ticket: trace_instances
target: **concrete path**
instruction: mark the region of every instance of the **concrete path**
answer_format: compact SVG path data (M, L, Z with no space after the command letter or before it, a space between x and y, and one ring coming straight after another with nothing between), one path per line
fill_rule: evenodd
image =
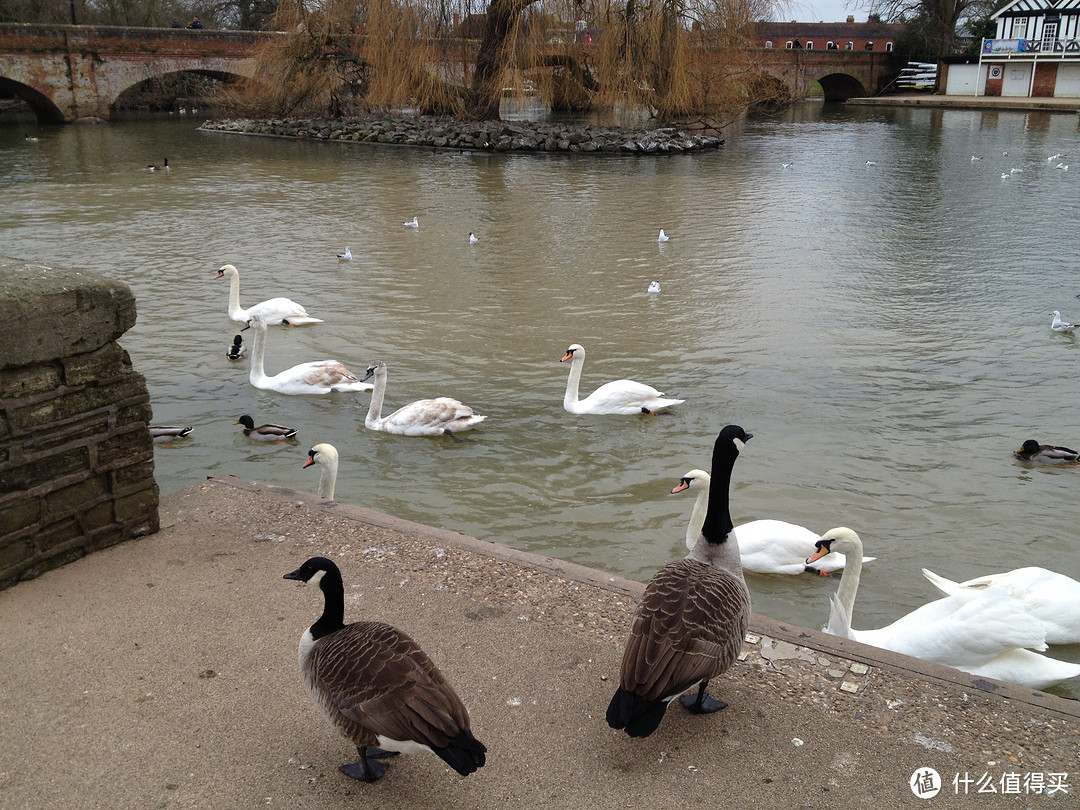
M0 593L0 808L543 808L925 808L1076 807L1080 804L1080 706L1063 698L971 678L957 672L755 616L742 661L712 687L731 706L716 715L695 718L674 705L653 737L634 741L604 723L638 583L289 490L222 477L164 498L160 533L111 548ZM321 611L321 593L281 579L314 553L336 559L346 582L346 621L367 618L390 621L415 637L446 674L470 709L474 733L490 748L487 767L463 779L430 754L398 757L383 780L371 785L354 782L336 770L356 752L325 725L300 681L296 657L297 638ZM936 798L917 798L908 780L934 768L945 782Z

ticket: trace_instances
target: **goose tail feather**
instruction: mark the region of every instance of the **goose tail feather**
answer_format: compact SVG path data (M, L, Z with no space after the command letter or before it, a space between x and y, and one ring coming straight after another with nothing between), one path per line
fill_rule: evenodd
M663 699L655 700L646 700L620 687L616 692L609 705L606 716L607 723L611 728L623 730L631 737L646 737L652 734L659 726L667 709L668 701Z
M432 751L462 776L467 776L486 764L486 746L472 735L471 731L466 729L461 731L458 736L450 740L445 747L433 747Z

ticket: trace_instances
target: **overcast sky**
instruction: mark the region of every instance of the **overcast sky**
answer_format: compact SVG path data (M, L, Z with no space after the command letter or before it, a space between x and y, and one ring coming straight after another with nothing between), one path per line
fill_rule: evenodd
M848 15L854 15L857 22L865 22L869 13L869 4L858 0L791 0L785 10L778 13L776 19L780 21L786 21L795 20L801 22L844 22Z

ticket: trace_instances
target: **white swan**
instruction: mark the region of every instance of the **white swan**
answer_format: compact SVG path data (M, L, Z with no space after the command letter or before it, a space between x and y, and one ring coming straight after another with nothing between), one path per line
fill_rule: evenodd
M1025 567L1006 572L981 576L959 583L940 576L924 568L922 573L938 590L947 595L965 591L981 591L993 587L1003 588L1011 598L1019 600L1027 610L1044 623L1047 644L1080 644L1080 582L1062 574L1039 567Z
M385 363L380 360L373 363L361 381L366 381L374 377L374 387L365 424L368 429L410 436L432 436L446 434L452 437L457 432L472 429L487 417L475 413L472 408L453 398L443 397L414 401L383 417L381 413L385 393L387 373Z
M575 414L619 414L654 413L659 410L683 403L683 399L666 398L664 393L652 387L632 380L622 379L604 384L583 400L579 400L579 385L585 354L584 348L578 344L571 344L560 362L572 361L563 406L566 411Z
M261 315L267 322L276 324L284 321L293 326L317 323L323 323L322 319L310 317L304 307L290 299L281 297L267 300L245 309L240 306L240 296L239 275L237 269L232 264L224 264L217 272L216 279L228 276L230 280L230 290L228 311L230 319L240 322L246 322L254 315Z
M762 519L735 526L734 531L739 544L742 566L746 570L762 573L798 575L805 572L825 574L843 569L846 561L843 554L835 553L810 567L805 561L813 552L820 535L804 527L776 519ZM709 473L698 468L684 474L670 494L675 494L690 489L696 491L697 495L687 527L686 542L688 548L692 549L697 540L706 515L711 479ZM875 557L864 557L863 562L873 561Z
M370 390L372 386L362 382L337 360L325 360L302 363L268 377L264 370L264 360L266 337L266 322L261 316L256 315L250 319L249 326L254 329L252 356L249 374L249 381L253 387L291 395L308 394L324 394L336 392L360 392Z
M319 488L318 492L319 496L328 500L333 501L339 462L339 455L337 449L332 445L325 443L321 443L313 446L308 452L308 458L301 467L306 468L314 464L319 464L322 469L320 476Z
M1080 665L1047 657L1031 651L1046 649L1044 624L1017 600L1009 598L1004 589L992 587L982 590L967 590L924 605L883 628L861 631L851 629L850 621L861 574L862 544L857 534L848 527L833 528L819 539L816 553L805 560L809 566L834 550L846 553L848 558L837 593L832 599L827 632L882 648L947 665L974 675L1012 682L1028 688L1041 689L1080 675Z

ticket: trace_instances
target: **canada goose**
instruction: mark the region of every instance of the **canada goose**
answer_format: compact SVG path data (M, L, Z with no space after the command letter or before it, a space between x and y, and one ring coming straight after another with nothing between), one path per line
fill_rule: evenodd
M253 418L249 415L242 415L235 424L243 425L243 434L250 438L263 441L277 441L294 438L297 433L297 429L275 424L265 424L255 427Z
M189 436L193 429L191 426L164 426L150 425L148 429L155 443L167 443L177 438L183 438Z
M808 565L834 551L844 552L848 560L836 594L831 600L830 616L826 632L896 652L950 666L973 675L1007 681L1032 689L1044 689L1054 684L1080 675L1080 665L1046 657L1032 650L1046 650L1046 626L1018 600L1011 598L1003 588L991 587L979 590L965 589L922 606L882 628L859 631L851 627L852 614L861 574L862 542L850 528L838 527L827 532L818 540L816 553L806 560Z
M1059 311L1054 311L1050 313L1053 317L1051 327L1053 331L1060 332L1072 332L1077 327L1076 323L1065 322L1061 320Z
M775 519L760 519L736 526L734 530L739 547L742 569L759 573L793 575L812 573L824 576L844 568L845 559L842 554L832 554L812 566L806 565L805 559L813 553L820 535L802 526ZM696 491L697 495L686 530L686 545L689 550L693 550L705 518L709 496L711 476L702 470L694 469L684 474L670 493L675 494L689 489ZM863 557L863 563L873 561L874 557Z
M165 158L162 164L151 164L145 167L149 172L161 171L169 171L170 169L167 157Z
M455 433L471 429L484 420L486 416L475 413L472 408L453 398L443 397L415 401L403 406L385 417L381 413L385 394L387 371L385 363L380 360L371 364L361 382L365 382L374 377L374 387L365 424L368 429L403 435L418 436L435 436L445 434L453 437Z
M1066 447L1041 444L1036 439L1030 439L1025 441L1021 447L1013 452L1016 458L1023 461L1056 464L1072 463L1080 460L1080 453Z
M339 767L341 772L357 780L372 782L383 776L388 766L378 760L391 752L406 753L424 750L434 753L464 777L486 764L486 747L471 734L467 708L432 661L411 637L387 624L365 621L344 625L344 590L340 570L330 559L315 556L283 578L304 583L317 583L325 596L322 616L302 634L299 645L299 667L315 704L330 725L358 748L359 760Z
M1006 572L981 576L958 583L940 576L924 568L921 573L940 591L946 595L968 591L979 591L994 587L1002 588L1012 598L1021 602L1027 611L1042 621L1045 627L1047 644L1080 644L1080 582L1062 574L1039 567L1025 567Z
M707 683L727 670L739 655L751 613L750 595L743 577L738 547L729 512L729 491L732 468L742 446L753 436L735 424L722 429L714 445L709 507L696 545L686 558L665 565L650 581L634 614L621 666L620 684L607 709L606 720L612 728L623 729L632 737L649 736L659 725L670 701L682 695L680 702L693 714L710 713L724 708L726 704L707 695ZM682 694L696 685L697 694Z
M318 492L319 496L330 501L334 500L334 496L339 463L339 454L335 446L325 443L321 443L313 446L308 452L308 459L303 463L302 469L317 464L322 468Z
M231 360L238 360L247 356L247 349L244 345L242 336L238 334L234 337L233 342L227 350L226 357Z
M604 384L583 400L579 399L580 378L585 357L585 350L580 344L571 344L559 362L571 361L563 407L567 412L577 414L619 414L652 413L682 403L686 400L666 398L664 393L652 387L632 380L622 379Z
M217 271L216 280L228 276L230 280L230 289L228 310L230 319L240 322L247 322L255 315L262 315L268 323L284 323L293 326L324 322L322 320L309 316L304 307L290 299L282 297L266 300L246 309L240 307L240 297L239 274L234 265L226 264Z
M312 361L297 365L271 376L265 375L264 360L266 337L266 324L261 316L255 315L249 322L249 327L254 329L253 351L249 372L249 381L252 386L265 390L274 390L284 394L294 395L311 394L315 395L339 392L360 392L370 390L372 385L363 383L342 364L335 360Z

